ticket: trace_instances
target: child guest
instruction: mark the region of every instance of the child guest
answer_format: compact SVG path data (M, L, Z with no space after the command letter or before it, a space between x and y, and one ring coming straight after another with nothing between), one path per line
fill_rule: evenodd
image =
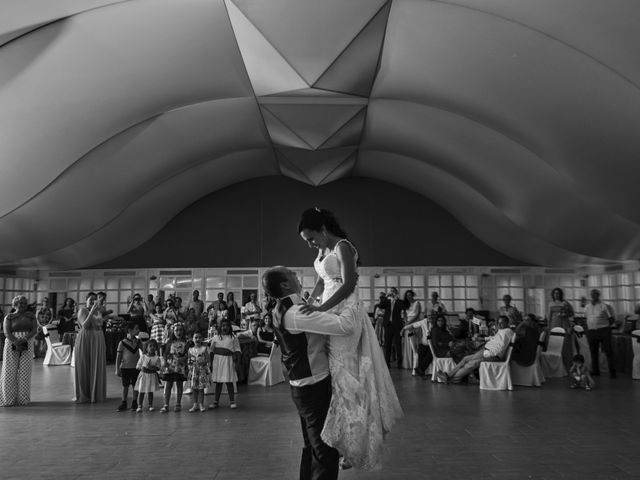
M161 366L162 360L158 353L158 343L154 340L149 340L146 345L146 349L140 358L137 365L137 369L141 371L136 382L136 389L139 393L138 402L138 407L136 411L141 414L145 392L148 397L148 406L150 412L154 411L153 402L153 393L158 387L158 372Z
M194 345L188 351L189 377L189 386L192 390L194 399L192 408L189 409L189 412L195 412L199 410L202 412L206 411L206 407L204 407L204 389L209 386L211 374L209 362L209 347L203 343L203 338L201 332L196 332L193 336Z
M126 323L126 338L119 342L117 349L116 362L116 376L121 377L123 389L122 396L122 401L116 411L125 411L127 408L127 401L129 386L133 387L133 397L131 407L132 410L136 410L138 406L137 400L139 392L135 386L137 382L139 372L137 366L140 355L140 341L136 338L139 333L139 326L133 322Z
M570 388L583 388L586 390L591 390L594 386L594 381L586 368L584 363L585 361L583 355L577 353L572 359L572 364L570 368L569 373L571 380Z
M183 391L183 384L187 377L187 343L185 335L185 329L183 323L176 323L166 345L164 356L165 364L163 376L163 380L165 380L164 397L164 404L160 411L162 413L166 413L169 408L170 398L173 385L175 382L177 392L176 405L174 411L178 413L181 409L181 402Z
M223 319L220 324L220 334L214 336L211 342L212 368L212 382L215 382L215 401L208 407L213 409L218 407L223 384L226 384L230 400L230 408L235 409L236 407L233 382L238 381L234 363L240 355L241 351L239 341L232 330L231 323L228 319Z
M158 304L154 308L155 312L150 314L151 325L151 329L150 338L154 340L158 343L159 347L159 354L163 355L163 349L167 339L165 335L165 327L167 322L164 317L162 309L162 305Z

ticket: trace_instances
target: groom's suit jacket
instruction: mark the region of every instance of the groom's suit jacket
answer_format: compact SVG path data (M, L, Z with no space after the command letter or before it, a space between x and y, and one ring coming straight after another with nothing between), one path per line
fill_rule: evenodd
M391 308L391 299L386 299L385 307L385 327L391 327L392 330L397 331L402 330L404 323L403 319L404 303L402 299L396 298L393 304L393 308Z
M282 305L286 310L279 324L275 325L275 333L282 352L282 360L288 372L290 384L295 387L300 387L315 384L329 376L329 367L326 349L327 335L348 335L353 333L356 320L350 308L346 309L340 316L323 312L301 313L300 308L305 302L297 295L293 295L282 300Z

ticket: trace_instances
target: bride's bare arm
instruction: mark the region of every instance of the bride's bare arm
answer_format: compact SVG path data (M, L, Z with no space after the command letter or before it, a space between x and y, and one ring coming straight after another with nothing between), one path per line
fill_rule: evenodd
M325 302L317 308L320 311L327 311L336 306L354 292L358 279L358 275L356 269L356 263L352 246L347 242L341 242L337 245L336 254L341 266L341 275L344 282L337 291Z
M310 295L309 299L313 300L308 304L312 304L317 301L317 298L321 297L323 293L324 289L324 282L322 278L318 277L318 279L315 285L313 290Z

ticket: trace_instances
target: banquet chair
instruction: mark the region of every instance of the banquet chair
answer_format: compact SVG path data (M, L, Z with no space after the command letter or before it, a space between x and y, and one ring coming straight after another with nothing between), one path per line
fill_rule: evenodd
M540 357L542 350L542 346L545 336L545 332L542 332L538 340L538 344L535 359L532 365L528 366L521 366L516 361L512 361L510 365L511 380L514 385L523 386L533 386L540 387L545 380L540 365Z
M549 339L547 351L541 353L540 360L541 366L543 371L543 375L547 378L563 377L569 375L564 365L562 355L562 348L566 333L564 329L560 327L552 328L549 334Z
M432 343L432 339L430 335L428 335L427 338L429 348L432 354L433 359L431 364L432 372L432 382L442 382L437 377L437 372L441 371L447 374L455 368L456 364L454 360L450 357L437 357L435 350Z
M50 334L47 327L43 326L42 328L46 343L47 349L43 363L44 366L65 365L71 364L72 348L70 345L64 345L60 342L53 343L50 338Z
M573 354L580 354L585 358L584 364L586 369L590 371L591 369L591 358L590 351L585 329L581 325L577 325L573 327L575 335L575 341L572 346L573 346Z
M507 352L505 360L501 362L496 362L484 361L480 363L479 372L480 386L478 387L482 390L513 390L510 367L510 362L513 349L513 343L510 343L507 348Z
M632 379L640 380L640 330L635 330L631 332L632 338L633 359L632 374Z
M251 359L249 367L248 379L247 384L252 385L271 386L285 381L284 380L281 357L281 351L280 346L274 343L271 349L269 356L260 355Z

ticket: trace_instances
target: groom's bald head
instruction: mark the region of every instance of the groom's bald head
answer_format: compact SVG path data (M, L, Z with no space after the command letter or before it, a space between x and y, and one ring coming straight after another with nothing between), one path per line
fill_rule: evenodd
M283 266L274 266L265 271L262 277L262 285L267 295L274 298L283 298L289 295L300 292L301 286L297 278L296 273Z

